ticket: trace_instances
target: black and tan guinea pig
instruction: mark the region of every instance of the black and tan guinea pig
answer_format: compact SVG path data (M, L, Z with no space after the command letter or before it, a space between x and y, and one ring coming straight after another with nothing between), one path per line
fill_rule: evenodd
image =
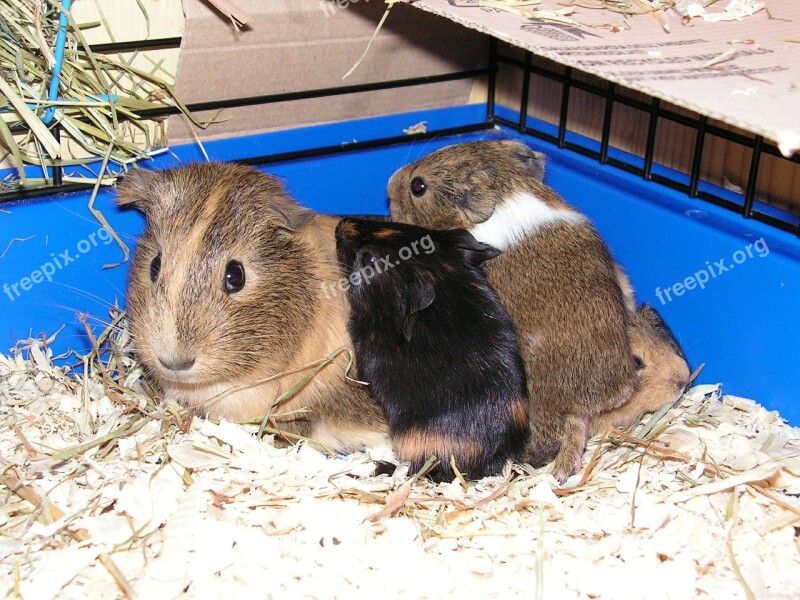
M638 380L627 332L629 316L614 260L587 217L566 203L557 193L542 183L543 158L520 142L467 142L443 148L395 172L387 186L391 213L395 220L437 229L467 228L478 240L500 249L503 253L485 266L486 275L515 323L526 366L532 435L526 458L535 467L554 461L553 474L561 482L580 469L592 417L625 404L636 391Z
M640 380L639 388L630 401L613 410L601 413L591 420L590 429L591 436L604 434L610 428L629 428L644 414L658 410L668 404L674 404L683 394L688 386L690 377L689 366L683 352L672 331L657 311L650 304L642 304L632 317L629 333L638 375Z
M336 227L337 251L348 286L347 294L352 308L348 327L354 345L359 378L367 382L373 396L385 411L393 447L400 460L411 462L411 468L417 472L432 454L441 460L428 476L436 481L451 480L455 476L450 464L451 456L462 475L474 479L499 473L508 459L519 461L529 436L528 402L524 367L513 323L479 267L499 251L478 241L465 230L434 231L410 225L346 218Z
M137 245L129 275L127 306L135 355L168 397L202 414L234 420L263 417L269 411L276 413L277 428L314 439L336 450L350 450L386 440L387 425L381 410L362 387L345 378L346 352L326 366L294 396L273 409L272 404L310 372L306 366L350 344L346 328L348 307L345 297L328 294L326 288L340 277L336 256L334 230L338 219L317 214L298 205L275 178L246 166L209 162L162 171L132 170L117 187L118 205L132 205L144 213L147 226Z

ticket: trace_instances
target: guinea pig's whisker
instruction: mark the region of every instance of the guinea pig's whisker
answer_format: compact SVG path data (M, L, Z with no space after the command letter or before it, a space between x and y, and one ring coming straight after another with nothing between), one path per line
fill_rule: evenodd
M113 327L115 331L120 332L124 331L124 328L110 320L106 320L90 313L84 313L74 308L56 303L46 302L47 303L42 303L43 305L62 310L72 313L79 320L85 319L85 320L93 322L106 328Z
M280 335L269 331L251 331L245 332L233 330L229 330L219 334L218 339L228 339L230 338L239 340L242 339L248 339L267 338Z
M323 358L316 360L286 371L232 387L204 401L200 406L206 408L220 401L231 394L258 386L279 379L311 369L316 367L320 367L326 363L332 362L344 349L340 349ZM312 377L317 374L313 372Z
M338 262L339 266L343 269L340 279L347 279L350 273L355 272L359 272L361 269L353 269L353 265L341 262ZM332 286L336 287L338 280L330 282L326 282L322 285L327 286Z
M234 356L245 354L249 355L258 356L264 356L264 351L262 350L247 348L220 348L218 347L213 350L214 354L222 354Z
M215 350L214 353L215 356L235 357L244 356L258 358L264 358L264 352L245 350L232 350L228 351L222 350Z
M78 316L81 321L85 320L94 322L101 325L110 326L120 327L119 322L115 320L108 317L96 315L92 313L87 313L80 311L76 311L76 315Z
M111 302L105 298L85 291L79 288L66 284L54 281L50 283L54 284L70 290L88 299L94 300L101 304L106 306L109 308L119 308L116 304Z
M41 305L61 310L77 315L80 314L81 311L73 307L61 304L50 302L42 302Z

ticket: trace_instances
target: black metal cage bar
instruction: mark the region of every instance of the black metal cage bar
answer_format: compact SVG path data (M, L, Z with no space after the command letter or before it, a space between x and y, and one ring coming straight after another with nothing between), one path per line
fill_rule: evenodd
M525 117L516 122L495 116L498 123L515 128L522 133L536 137L633 174L737 213L800 236L800 223L795 223L755 209L756 187L762 155L765 154L800 165L800 156L783 157L776 146L764 142L763 136L757 135L750 137L710 123L705 115L688 116L663 107L659 99L654 97L649 103L625 95L619 91L614 83L608 82L603 86L574 78L570 67L564 67L563 73L538 65L531 65L529 52L524 61L498 54L497 62L522 69L523 90L527 95L531 77L536 76L557 82L562 86L558 122L558 135L554 136L528 125L526 104ZM714 193L700 189L702 164L708 134L750 150L752 154L743 204L739 204ZM688 185L675 178L653 172L655 143L658 124L663 119L692 129L697 132ZM643 167L609 156L610 138L613 119L613 107L616 102L646 113L649 117ZM600 98L605 104L599 152L566 139L571 87Z

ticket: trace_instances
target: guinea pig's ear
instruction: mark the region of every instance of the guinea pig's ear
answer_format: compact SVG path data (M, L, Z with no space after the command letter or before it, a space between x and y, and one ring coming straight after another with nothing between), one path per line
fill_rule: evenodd
M133 206L148 216L154 203L158 200L157 188L163 177L162 173L155 171L151 171L135 168L128 171L116 188L117 193L116 202L119 207Z
M467 178L455 186L455 202L457 207L470 223L480 223L489 219L494 212L497 200L496 183L496 171L491 167L485 166L469 172Z
M507 145L513 159L526 171L529 176L538 181L543 181L545 172L545 155L532 149L523 143L514 141L502 142Z
M293 203L286 203L281 205L271 205L266 209L279 220L283 224L282 227L290 231L294 231L300 228L314 217L315 213L309 209Z
M423 310L429 307L435 301L435 288L432 281L426 272L420 272L415 269L412 271L413 275L406 283L406 290L404 308L397 316L397 325L407 341L411 340L419 314Z
M468 231L463 229L460 229L449 232L453 239L454 246L458 249L468 262L476 266L480 266L487 261L501 254L500 250L488 244L479 241Z

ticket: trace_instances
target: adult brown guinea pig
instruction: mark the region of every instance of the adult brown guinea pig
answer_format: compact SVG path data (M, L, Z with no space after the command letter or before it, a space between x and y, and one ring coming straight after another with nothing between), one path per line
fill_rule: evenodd
M589 220L541 182L542 158L522 143L502 141L465 143L443 148L395 172L387 187L393 219L432 228L467 228L478 240L499 248L503 253L485 266L487 276L516 325L527 372L532 438L528 460L536 467L554 460L553 475L562 482L581 467L581 458L588 437L590 418L628 402L637 387L637 377L627 333L628 313L613 259Z
M272 409L274 401L309 373L307 365L349 345L346 299L326 294L324 286L339 279L334 233L338 219L316 214L295 203L275 178L248 167L222 163L204 163L163 171L131 170L117 188L118 205L133 205L144 213L147 226L136 247L129 277L127 305L135 354L168 397L203 414L234 420L261 417L272 410L280 429L314 439L336 450L358 449L365 444L385 440L386 424L380 409L363 388L345 379L346 354L324 368L294 396Z
M627 429L646 413L655 411L668 404L673 404L681 397L689 383L690 374L689 367L683 352L674 335L659 313L650 304L643 304L633 315L629 331L630 339L640 383L639 388L630 401L613 410L604 412L592 418L590 426L590 435L604 434L608 429L617 427Z
M336 230L338 255L349 283L348 296L352 308L349 323L360 377L368 383L373 396L386 413L392 444L399 459L410 462L412 470L418 471L432 454L441 460L429 475L434 481L452 480L451 458L465 476L475 479L499 473L508 459L519 461L530 435L525 369L513 323L479 266L499 253L463 230L433 231L410 225L348 218L341 221Z

